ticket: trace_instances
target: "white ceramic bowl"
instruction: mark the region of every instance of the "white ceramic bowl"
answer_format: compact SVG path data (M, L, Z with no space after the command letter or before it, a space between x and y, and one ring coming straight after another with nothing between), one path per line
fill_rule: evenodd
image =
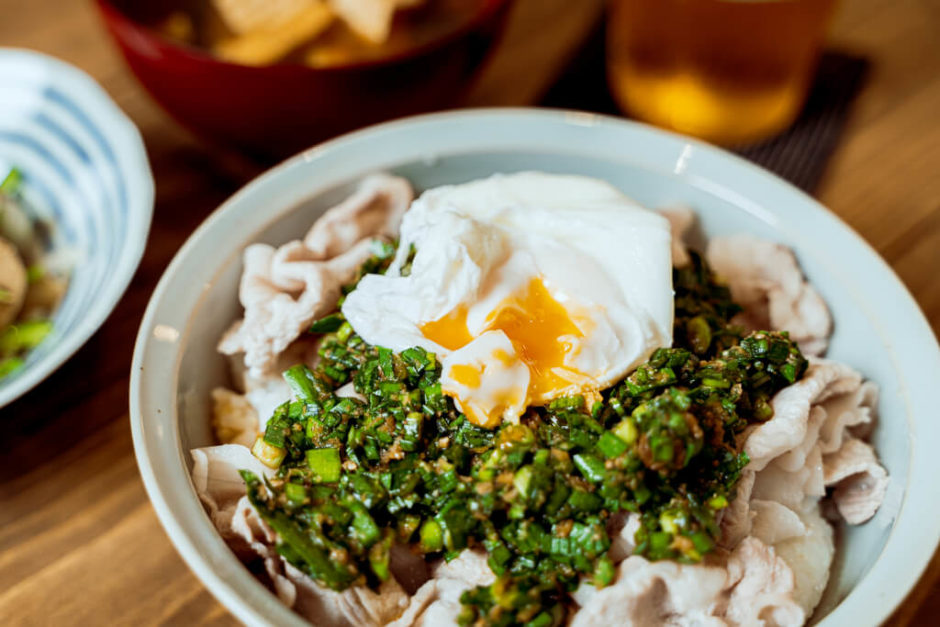
M216 533L194 492L189 475L189 448L210 444L208 390L227 381L225 362L215 352L216 339L239 312L236 295L242 248L250 242L282 243L303 233L325 208L349 191L351 183L373 170L391 170L409 178L418 189L470 180L493 173L529 169L585 174L606 179L649 207L683 203L696 208L706 235L745 231L792 245L810 279L830 303L837 325L829 354L856 367L881 385L880 420L873 441L893 479L887 501L873 520L859 527L842 529L831 582L814 619L826 625L875 624L887 617L918 579L940 539L940 499L936 498L935 480L940 474L940 422L936 418L935 390L940 380L940 351L928 325L909 293L873 250L834 215L795 188L747 162L707 145L633 123L589 114L526 110L480 110L424 116L378 126L315 147L261 176L230 199L195 232L166 271L147 310L135 348L130 395L132 427L137 458L149 494L162 523L184 559L220 601L245 623L289 625L303 623L248 573Z
M152 215L154 186L145 150L137 129L92 78L66 63L32 51L0 48L0 178L14 165L24 174L23 196L29 210L55 223L53 246L66 248L75 260L68 291L54 318L54 332L28 356L24 367L0 381L0 408L33 387L68 359L99 328L123 294L142 256Z

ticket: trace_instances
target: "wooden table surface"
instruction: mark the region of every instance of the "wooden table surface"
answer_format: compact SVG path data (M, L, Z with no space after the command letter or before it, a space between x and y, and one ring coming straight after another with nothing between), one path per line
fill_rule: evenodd
M235 622L192 575L167 540L146 497L134 461L127 415L129 367L134 337L150 293L175 251L212 209L259 171L259 167L235 155L205 147L161 112L136 83L106 37L89 0L0 0L0 45L40 49L75 64L94 76L139 126L146 142L157 183L156 209L147 251L129 290L108 321L77 355L45 382L0 414L0 625L173 624L231 624ZM868 56L873 64L869 81L854 106L849 125L818 191L819 198L862 234L895 269L925 311L936 333L940 326L940 138L940 3L935 0L852 0L843 4L833 29L832 45ZM472 104L529 104L537 100L599 14L600 0L520 0L513 21L493 65L472 95ZM935 623L940 607L940 561L935 557L927 574L890 622L896 625Z

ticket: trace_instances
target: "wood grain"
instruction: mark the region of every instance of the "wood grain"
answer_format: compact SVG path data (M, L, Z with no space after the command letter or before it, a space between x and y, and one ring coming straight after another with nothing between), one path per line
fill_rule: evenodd
M94 76L142 129L157 182L156 212L145 257L127 293L105 325L75 357L35 390L1 412L0 437L0 625L191 625L228 625L237 623L207 592L172 549L147 500L134 462L127 417L127 389L133 340L149 295L175 251L212 209L262 168L236 155L208 148L176 125L152 103L127 70L106 37L90 2L0 0L0 44L43 50L79 66ZM892 265L920 303L936 332L940 327L940 283L933 279L940 267L940 129L940 99L940 4L934 0L855 0L845 2L833 28L832 45L870 57L873 69L820 189L819 198L861 233ZM508 33L490 69L469 98L472 105L520 105L534 103L554 78L599 14L602 0L519 0ZM932 624L940 611L940 560L935 558L927 574L889 623L896 625Z

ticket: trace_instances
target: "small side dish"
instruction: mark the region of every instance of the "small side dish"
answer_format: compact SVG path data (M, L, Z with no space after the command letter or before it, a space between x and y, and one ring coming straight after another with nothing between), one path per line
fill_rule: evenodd
M528 172L428 190L416 200L407 180L382 174L364 180L355 194L323 215L303 238L276 248L258 243L246 248L239 297L245 312L218 344L232 362L236 390L215 389L213 426L220 445L193 450L193 482L223 538L287 604L317 625L590 625L635 623L800 625L809 619L826 586L836 549L831 522L864 523L880 506L890 479L867 440L875 419L877 386L850 367L823 357L833 325L826 303L804 277L791 250L746 235L713 238L701 254L684 243L695 216L686 208L650 212L601 180Z
M22 174L13 168L0 183L0 380L21 367L28 352L37 346L52 330L52 315L64 296L68 285L67 272L60 263L50 257L48 253L51 226L32 217L23 205L21 194Z

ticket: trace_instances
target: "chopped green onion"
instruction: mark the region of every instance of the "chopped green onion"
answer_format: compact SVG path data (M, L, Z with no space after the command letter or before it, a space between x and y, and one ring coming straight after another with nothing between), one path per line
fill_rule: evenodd
M337 339L342 343L346 343L351 335L353 331L352 326L348 322L344 322L339 328L336 333Z
M433 519L428 519L421 525L419 533L421 550L426 553L431 553L441 551L444 546L443 530L440 524Z
M344 316L340 313L334 313L313 322L309 328L309 332L321 334L326 333L330 333L338 331L345 321Z
M22 358L16 357L8 357L0 360L0 379L6 377L23 366L24 362Z
M622 421L613 429L613 433L627 444L632 446L637 441L638 433L636 426L632 420L628 418Z
M312 402L318 397L312 381L312 374L306 366L302 365L295 365L283 373L283 377L288 384L295 398L308 403Z
M597 443L597 447L608 459L612 459L618 457L629 449L629 444L618 436L611 432L604 432L601 436Z
M673 536L667 532L655 532L650 535L650 543L653 550L658 551L665 551L672 542Z
M53 326L51 321L43 319L24 321L7 327L0 335L0 355L15 355L34 348L51 333Z
M349 509L353 512L353 519L351 528L354 533L354 537L360 542L362 546L369 547L379 540L381 536L381 531L375 521L369 513L368 509L361 503L357 501L353 501L348 504Z
M522 499L528 498L533 476L533 467L528 465L519 469L515 474L513 481L513 483Z
M551 614L545 612L541 612L531 621L526 624L526 627L549 627L554 624L554 619Z
M568 503L572 509L578 512L589 512L596 511L603 504L603 500L598 496L592 493L581 490L573 490L568 497Z
M342 468L339 450L334 448L322 448L320 449L310 449L306 451L306 459L308 467L312 471L315 483L334 483L340 480Z
M258 436L251 450L252 454L264 464L270 468L275 469L279 467L283 461L286 455L286 450L277 446L273 446L264 441L263 436Z
M693 351L698 355L703 355L707 353L712 341L712 331L706 319L702 316L697 316L690 319L686 324L686 329L688 337L688 341L691 346Z
M616 570L612 560L605 555L596 564L592 582L596 587L601 588L610 585L616 577Z
M705 533L703 532L694 532L691 537L694 547L699 554L703 554L708 552L713 548L715 544L714 540Z
M20 190L23 178L21 171L16 168L12 168L0 184L0 193L8 195L16 195Z
M726 508L729 504L727 498L723 495L715 495L707 501L708 506L716 510Z
M35 264L27 266L27 281L29 285L34 285L40 281L46 274L45 269L41 265Z
M573 457L574 464L581 472L584 477L590 481L595 482L599 482L603 480L606 475L606 471L603 462L595 456L588 454L578 454Z
M665 531L671 534L675 534L679 532L679 527L680 523L683 523L682 518L680 513L666 511L661 514L659 520L661 528Z
M302 484L288 483L285 486L285 495L290 502L295 505L300 505L304 503L307 497L306 489Z
M380 581L387 581L390 577L390 550L394 537L392 533L386 533L384 537L380 542L376 542L369 550L369 563L372 571Z

